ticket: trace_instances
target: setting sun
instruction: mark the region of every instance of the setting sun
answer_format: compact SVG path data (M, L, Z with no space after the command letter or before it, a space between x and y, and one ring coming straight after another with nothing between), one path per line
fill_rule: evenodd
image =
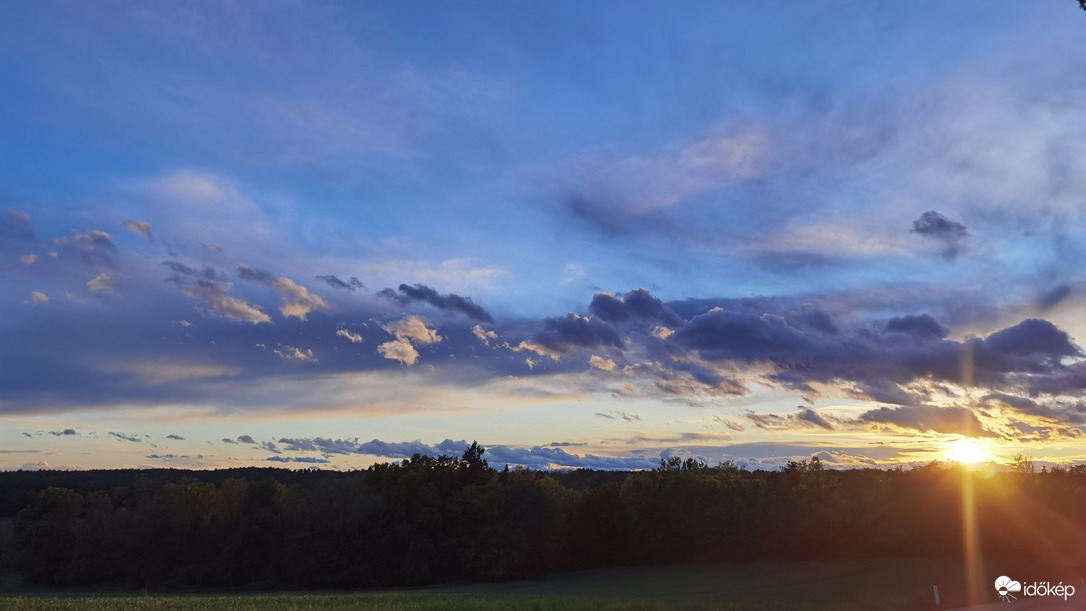
M967 464L986 462L991 459L991 453L975 441L965 440L959 440L948 444L947 448L944 453L946 459L952 461Z

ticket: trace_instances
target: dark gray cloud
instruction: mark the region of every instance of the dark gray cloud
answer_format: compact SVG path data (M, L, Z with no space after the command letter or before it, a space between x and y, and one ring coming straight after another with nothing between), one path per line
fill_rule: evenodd
M834 418L822 415L807 406L798 406L797 411L783 416L775 414L758 414L748 411L745 415L756 427L767 430L800 428L801 427L816 427L831 430L835 428L834 422L839 422Z
M256 444L255 440L251 436L247 435L242 435L237 437L237 441L241 443L250 444Z
M945 216L935 211L929 211L922 214L913 224L911 231L926 238L940 242L943 248L942 255L947 258L953 258L960 254L964 248L964 242L969 236L966 226L959 222L950 220Z
M237 441L234 440L230 438L223 438L220 440L224 443L229 444L237 444Z
M1037 300L1037 306L1043 311L1053 308L1072 294L1074 288L1068 283L1061 283L1046 290L1041 293Z
M144 236L147 239L152 241L154 240L150 224L146 222L139 222L131 220L127 220L122 223L123 227L134 233Z
M187 455L177 455L170 453L168 454L152 454L145 457L149 459L168 461L190 459L200 460L204 458L203 454Z
M644 288L630 291L621 297L617 297L609 293L599 292L595 294L589 306L589 311L602 320L609 323L617 323L629 320L635 320L671 326L681 324L681 318L674 312L669 309L657 298L652 295Z
M611 420L620 419L630 423L643 420L638 415L627 412L614 410L610 410L607 412L597 412L593 415Z
M331 461L327 459L312 457L292 457L274 456L264 459L267 461L286 463L292 462L295 463L324 464L330 463Z
M328 310L331 306L320 297L311 293L304 287L285 277L277 277L266 270L254 269L243 263L236 266L239 277L243 280L265 286L271 289L280 296L280 312L285 317L294 317L304 320L310 312Z
M449 312L460 313L475 321L493 323L493 319L487 310L473 302L470 297L464 297L454 294L442 295L432 288L422 284L416 284L412 286L401 284L398 288L398 293L390 288L386 288L376 294L398 302L403 305L415 303L425 303L437 309Z
M932 432L948 434L957 434L974 437L997 437L995 433L985 428L971 409L958 406L941 407L922 405L920 406L882 407L865 412L857 418L856 422L887 425L924 432Z
M30 228L30 220L29 215L25 212L8 208L0 219L0 243L7 241L37 242L38 238Z
M113 432L108 432L108 435L116 439L128 442L137 443L144 441L137 436L127 435L123 433Z
M881 328L855 321L846 331L828 333L786 311L761 314L716 309L693 317L664 342L669 349L717 363L774 364L776 371L767 379L804 392L810 392L809 382L856 384L856 388L883 392L894 391L889 382L907 392L903 387L918 381L961 384L1031 393L1076 387L1079 393L1086 389L1081 376L1086 375L1079 363L1067 365L1062 360L1083 355L1067 334L1046 320L1028 319L983 338L974 338L959 342L943 338L945 328L935 320L921 316L893 319ZM910 397L904 393L898 398L907 403Z
M258 447L264 450L278 454L282 452L279 450L275 443L269 441L259 442Z
M365 286L357 277L351 277L348 281L344 281L333 275L327 275L323 276L316 276L316 279L321 280L333 288L341 290L345 290L353 292L357 290L365 290Z
M928 314L912 315L891 318L884 326L885 331L902 333L922 339L942 339L950 335L950 330Z
M79 434L73 429L69 428L62 431L50 431L49 434L55 436L73 436Z
M175 440L179 440L180 441L185 440L185 438L181 436L175 434L171 434L166 436L167 439Z
M617 330L596 316L583 317L570 313L564 316L544 319L542 330L533 336L533 341L546 348L561 353L569 352L572 348L621 347L622 340Z
M232 284L226 280L226 275L210 266L206 266L202 269L195 269L177 261L166 261L161 264L175 272L166 278L166 282L174 284L180 288L182 293L205 304L211 313L228 319L255 324L270 323L271 319L260 307L251 305L242 300L228 294Z
M1086 404L1080 401L1073 401L1069 402L1056 400L1041 401L1030 398L1002 393L991 393L981 398L980 405L986 407L997 406L1007 408L1020 415L1043 419L1051 422L1076 425L1086 424Z
M216 270L210 266L206 266L201 269L195 269L177 261L165 261L161 264L172 270L174 274L166 278L166 281L180 286L189 284L194 279L199 279L216 282L226 282L227 278L226 273Z
M580 468L621 470L638 469L650 469L658 466L659 457L602 457L589 454L579 456L552 445L527 448L516 448L500 445L486 447L484 458L493 466L506 465L519 465L534 469L563 468ZM320 438L306 439L283 439L279 441L290 451L322 452L325 456L336 454L362 454L397 459L409 458L416 454L431 456L445 455L460 456L471 445L464 440L456 441L448 439L432 446L419 441L409 442L388 442L375 439L364 443L359 443L355 440L336 440Z
M117 269L115 258L117 248L112 241L111 235L103 231L93 230L86 233L75 232L71 237L58 238L54 243L62 247L78 251L87 265L97 269Z

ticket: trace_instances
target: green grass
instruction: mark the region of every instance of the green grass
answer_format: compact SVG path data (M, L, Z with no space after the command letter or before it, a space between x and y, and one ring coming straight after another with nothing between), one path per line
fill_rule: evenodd
M546 611L573 610L596 611L654 611L677 610L704 611L771 611L827 609L889 609L912 608L903 600L891 606L841 605L809 602L799 603L775 600L739 601L602 599L552 596L480 596L453 594L414 594L380 593L376 594L334 594L218 596L12 597L0 597L0 607L13 611L52 611L57 610L130 611L200 610L219 611L280 611L335 609L351 609L383 611L459 610L468 611Z
M964 603L961 593L961 566L954 561L884 559L863 561L747 563L622 568L569 573L537 579L503 583L455 585L390 591L302 593L188 594L151 595L84 593L58 590L0 589L0 609L16 611L70 609L103 611L124 610L207 610L240 611L331 609L355 609L388 611L427 610L505 610L522 611L573 610L608 611L718 610L785 611L934 609L930 584L939 581L945 609Z

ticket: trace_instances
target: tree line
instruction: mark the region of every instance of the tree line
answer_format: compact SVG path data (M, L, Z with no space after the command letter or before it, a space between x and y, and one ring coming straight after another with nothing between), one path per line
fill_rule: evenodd
M49 585L175 588L235 586L329 588L415 585L464 580L493 581L530 577L558 571L629 565L758 560L802 560L877 557L951 557L962 554L965 517L971 517L981 550L989 556L1059 558L1079 564L1086 556L1086 465L1037 471L1026 460L1004 473L975 473L943 462L910 469L827 470L818 459L794 461L778 471L749 471L727 462L713 467L692 459L669 458L654 470L638 472L497 470L487 465L483 448L473 443L461 457L421 456L350 472L268 470L54 473L0 473L1 508L17 506L9 534L0 539L0 563L21 572L25 581Z

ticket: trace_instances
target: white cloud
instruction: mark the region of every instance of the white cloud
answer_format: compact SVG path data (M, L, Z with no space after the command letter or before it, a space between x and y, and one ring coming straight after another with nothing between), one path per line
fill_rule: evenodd
M20 257L19 260L22 263L26 265L30 265L36 262L39 257L35 254L27 254Z
M281 296L280 311L284 317L296 317L304 321L309 312L328 310L329 306L321 297L312 294L304 287L285 277L275 277L264 271L255 271L247 265L242 264L237 266L242 278L268 286Z
M257 306L250 305L244 301L225 294L223 290L228 290L232 285L226 282L224 286L207 283L201 283L183 287L182 292L189 297L206 302L213 312L230 319L255 324L272 322L270 317Z
M654 326L652 329L652 334L653 336L663 340L671 336L675 331L667 327L661 326Z
M479 325L475 325L472 330L473 335L481 342L489 347L489 340L497 340L497 334L493 331L486 330Z
M33 291L31 293L31 297L34 302L47 303L51 300L48 296L41 292Z
M653 154L620 157L612 152L597 153L594 158L583 158L545 168L536 168L527 171L548 177L555 176L569 189L592 201L607 201L608 205L624 212L641 214L671 206L692 196L764 175L770 166L773 141L764 130L754 127L727 135L713 135L697 141L679 141L666 145Z
M97 293L103 291L113 291L112 278L106 274L101 274L86 283L86 290L90 293Z
M385 358L391 360L397 360L406 365L414 365L418 360L419 354L407 339L397 339L397 340L381 344L378 348L378 352Z
M353 343L361 343L363 339L361 335L356 333L353 333L345 329L340 329L336 331L336 335L347 339Z
M148 239L153 239L150 223L144 222L140 222L129 220L127 220L122 223L125 228L132 232L143 236Z
M395 286L401 283L419 283L431 285L439 285L453 292L464 293L476 293L490 289L494 283L509 276L509 272L501 268L477 265L474 259L458 258L438 262L395 259L375 260L347 263L337 261L329 262L339 266L348 266L352 264L358 268L357 276L373 279L375 283Z
M132 374L137 377L142 384L152 386L184 380L205 379L236 375L242 371L237 368L214 364L174 362L131 362L100 366L99 370L107 372L120 372Z
M556 352L549 349L531 340L525 340L514 346L504 342L503 346L515 352L529 351L541 356L548 357L556 361L560 360L560 355Z
M399 340L410 340L415 343L424 344L439 343L443 338L438 335L436 329L431 329L426 326L426 320L419 316L412 315L387 325L381 325L382 329L396 337Z
M286 360L295 360L299 361L317 363L319 362L310 349L303 350L292 346L282 346L282 350L275 348L274 353Z
M588 361L590 366L605 371L613 371L616 367L616 363L610 359L605 359L596 355L592 355Z
M417 362L419 354L411 343L430 344L441 342L443 338L433 329L427 328L425 319L414 315L386 325L381 325L382 329L396 337L396 340L382 344L378 347L379 353L387 359L396 360L411 366Z
M577 263L566 263L564 270L564 277L560 284L564 286L572 283L576 281L587 277L587 270L585 266Z

